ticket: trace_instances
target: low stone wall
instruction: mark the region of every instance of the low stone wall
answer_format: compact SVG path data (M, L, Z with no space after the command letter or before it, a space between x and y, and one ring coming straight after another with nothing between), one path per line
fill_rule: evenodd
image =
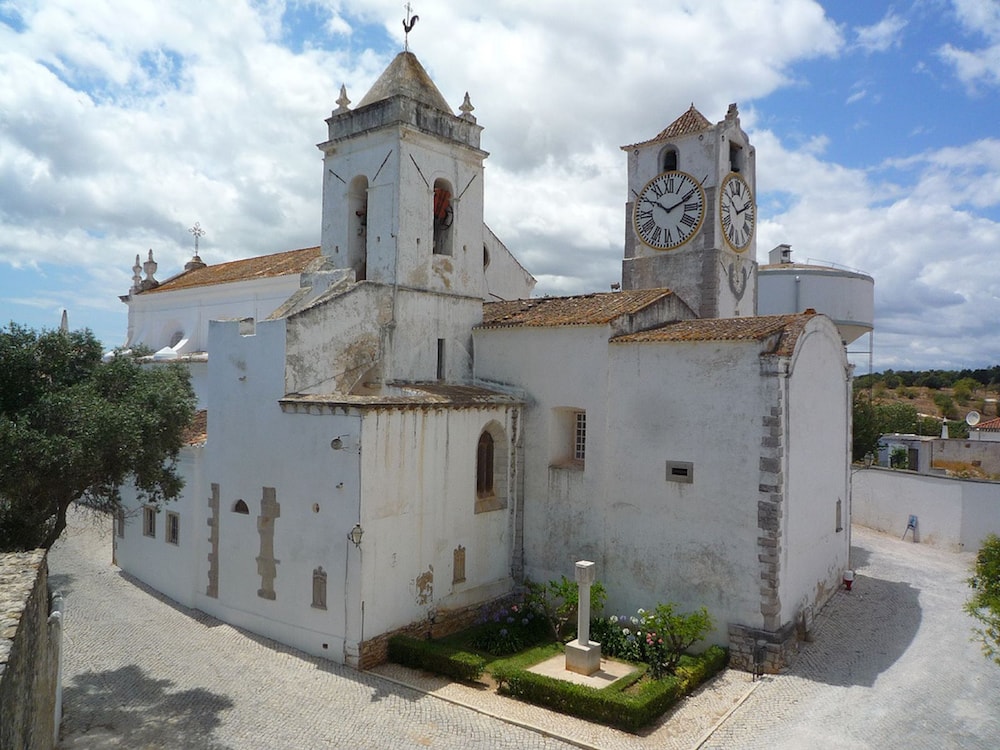
M61 634L61 614L54 610L51 616L46 555L44 549L21 553L7 553L0 555L0 750L49 750L55 746L58 728L59 676L59 654Z
M757 673L773 674L788 666L798 651L799 628L791 623L776 631L761 630L733 624L729 625L729 667Z
M386 662L388 658L388 643L390 638L396 635L403 635L415 638L429 639L447 636L473 625L484 607L489 607L491 603L486 603L453 610L438 611L432 620L426 619L361 642L358 668L364 670Z

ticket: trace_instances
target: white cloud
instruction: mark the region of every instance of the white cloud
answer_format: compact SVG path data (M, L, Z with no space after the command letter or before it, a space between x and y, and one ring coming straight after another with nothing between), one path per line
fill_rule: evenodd
M860 268L877 276L879 343L913 358L933 349L958 359L961 345L953 331L972 328L983 315L1000 318L1000 306L982 269L999 242L996 223L977 212L997 208L998 141L933 151L868 170L841 167L825 132L804 132L794 149L758 122L757 102L791 83L807 89L796 66L807 60L841 55L845 45L842 31L813 0L680 0L671 3L499 0L484 11L458 0L425 0L409 44L455 109L469 90L490 156L487 162L487 222L539 280L539 293L575 293L605 289L619 277L625 220L625 160L619 146L652 137L693 103L713 122L735 101L757 147L761 215L759 255L781 242L793 243L797 258L821 258ZM200 254L209 263L319 243L320 143L342 82L357 103L402 44L402 4L395 0L327 0L311 4L309 43L292 44L286 22L296 3L227 0L194 4L128 0L22 2L24 34L0 27L0 262L48 274L35 296L17 295L24 304L71 308L71 322L84 325L90 310L114 311L116 329L97 332L113 345L124 336L124 307L115 297L128 289L134 255L154 248L162 277L179 270L194 250L188 228L197 220L207 229ZM865 50L891 49L906 23L890 11L880 23L857 32ZM906 330L927 331L926 347L910 348ZM968 19L974 18L976 3L958 3ZM969 72L969 80L990 81L985 73ZM860 84L849 101L869 95ZM933 326L921 316L934 306Z
M890 9L880 21L873 25L855 28L856 44L867 53L880 53L901 45L902 34L907 25L907 21Z
M980 86L991 88L1000 85L1000 3L988 0L953 0L956 14L959 21L970 34L984 36L989 42L986 46L976 49L967 49L951 43L944 44L938 49L938 54L942 60L952 66L957 77L971 92L977 92Z

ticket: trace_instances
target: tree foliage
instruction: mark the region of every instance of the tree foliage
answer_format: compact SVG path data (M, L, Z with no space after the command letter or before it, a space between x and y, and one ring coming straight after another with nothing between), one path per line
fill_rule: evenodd
M195 400L186 369L176 365L143 368L134 356L119 356L102 363L102 347L90 331L35 331L12 323L0 332L0 550L19 550L52 546L65 527L68 506L78 500L103 510L115 510L120 504L119 488L128 480L133 482L143 500L156 504L176 498L183 484L175 469L185 430L193 417Z
M980 622L981 626L974 631L982 642L984 654L1000 665L1000 537L992 533L985 540L977 555L974 573L968 582L974 593L965 606L967 612Z

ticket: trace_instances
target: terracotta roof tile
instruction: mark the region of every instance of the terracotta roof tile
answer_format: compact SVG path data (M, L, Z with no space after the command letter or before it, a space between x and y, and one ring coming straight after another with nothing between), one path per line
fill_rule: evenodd
M187 445L193 445L204 444L207 440L207 410L200 410L195 412L193 420L183 433L183 442Z
M815 315L812 311L798 314L759 316L722 319L707 318L681 321L638 333L623 335L611 339L615 343L647 343L713 341L762 341L775 336L779 337L771 353L781 356L791 355L798 338L806 324Z
M674 293L666 289L644 289L564 297L549 297L486 303L483 309L483 322L481 327L495 327L589 325L607 324L619 316L636 313L654 302Z
M302 273L307 270L312 263L321 257L320 247L308 248L255 257L202 267L183 272L163 282L158 286L140 293L147 294L189 288L244 281Z
M986 421L981 422L973 428L975 429L990 431L1000 431L1000 417L996 417Z
M646 141L621 147L625 150L638 146L668 140L682 136L701 132L712 127L711 123L698 111L692 103L689 109L685 112L656 136Z

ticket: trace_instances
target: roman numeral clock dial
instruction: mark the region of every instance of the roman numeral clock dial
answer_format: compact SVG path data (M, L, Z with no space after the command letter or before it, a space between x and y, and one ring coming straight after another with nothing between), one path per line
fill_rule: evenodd
M749 246L754 233L755 221L755 205L751 189L745 180L738 174L734 172L725 177L720 193L720 219L724 236L728 245L736 252L744 252Z
M633 225L637 236L645 244L657 250L671 250L685 243L694 236L701 227L704 217L705 195L701 186L694 177L682 171L669 171L656 176L645 185L636 198L633 211Z

